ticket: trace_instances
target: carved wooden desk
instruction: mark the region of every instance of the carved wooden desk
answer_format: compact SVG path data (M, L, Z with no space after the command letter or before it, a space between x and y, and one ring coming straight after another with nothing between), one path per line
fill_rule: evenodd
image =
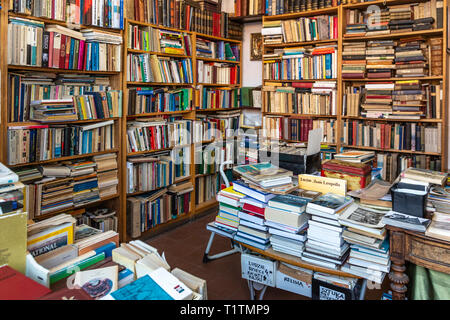
M428 237L421 233L386 225L390 233L390 248L391 270L389 274L390 284L392 290L393 298L403 300L406 295L409 279L405 272L406 268L404 264L408 261L417 265L430 269L450 274L450 242L434 238Z

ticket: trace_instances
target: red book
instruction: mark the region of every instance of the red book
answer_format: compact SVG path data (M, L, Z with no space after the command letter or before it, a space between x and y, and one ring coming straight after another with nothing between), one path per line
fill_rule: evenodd
M50 289L29 278L17 271L7 265L3 265L5 266L0 267L0 300L35 300L40 298L50 293L51 291Z
M65 65L66 44L66 35L61 34L61 43L59 59L59 63L58 67L61 69L64 69Z
M385 124L382 123L380 127L381 127L380 133L381 137L380 138L381 148L385 148Z
M334 31L333 38L333 39L337 39L338 37L338 20L336 16L334 17L333 18L333 24L334 28L333 33Z
M259 216L264 217L265 209L266 208L262 208L246 203L244 203L243 208L243 210L248 211L248 213L254 214Z
M45 296L38 299L39 300L96 300L90 296L87 292L82 289L74 289L64 288L59 290L58 290L46 295Z
M314 83L312 82L293 82L291 85L292 87L297 88L312 88Z
M68 37L66 41L66 51L65 60L64 69L70 69L69 63L70 59L70 50L72 43L72 38Z

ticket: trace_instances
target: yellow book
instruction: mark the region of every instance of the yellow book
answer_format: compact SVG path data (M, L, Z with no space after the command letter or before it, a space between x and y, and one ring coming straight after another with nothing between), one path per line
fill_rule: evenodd
M66 222L59 225L53 226L36 233L28 237L27 245L27 249L33 256L37 256L44 253L48 252L64 245L73 244L74 240L74 227L72 222Z
M88 119L86 112L86 105L83 97L80 97L79 101L81 105L81 109L83 117L83 119Z
M21 212L19 213L0 215L0 265L6 264L25 275L26 264L27 244L27 212Z

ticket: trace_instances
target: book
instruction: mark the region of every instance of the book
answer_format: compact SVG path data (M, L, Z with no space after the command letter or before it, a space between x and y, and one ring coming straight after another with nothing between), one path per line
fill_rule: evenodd
M110 293L118 289L118 266L111 266L113 267L108 267L91 270L80 271L75 273L74 285L78 286L89 294L92 298L96 299L100 299Z
M247 165L237 166L233 167L233 171L238 174L253 182L257 184L263 184L264 182L277 181L277 179L283 179L283 180L276 183L275 185L281 185L286 183L285 179L291 181L292 172L272 165L267 162L265 163L260 163L252 165Z
M27 242L27 214L25 213L19 212L10 214L0 215L0 228L2 231L0 234L0 259L2 263L7 265L21 273L25 274L26 264Z
M271 207L298 213L302 213L306 209L307 201L303 198L294 195L288 194L286 195L277 195L273 198L269 200L268 205Z
M22 274L11 267L7 265L2 265L4 266L0 266L0 300L36 300L50 293L51 291L50 289L38 283Z
M382 219L383 223L397 227L420 232L425 232L431 221L429 219L412 216L405 214L393 211L389 211Z
M313 209L321 211L329 214L333 214L345 207L353 202L353 198L346 196L342 196L331 193L326 193L328 194L322 195L311 201L307 205L306 213L312 213L307 210L309 209Z

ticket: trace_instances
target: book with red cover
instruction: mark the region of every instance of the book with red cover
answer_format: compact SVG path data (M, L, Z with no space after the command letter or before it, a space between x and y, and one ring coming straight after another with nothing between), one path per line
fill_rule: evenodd
M315 82L292 82L291 86L295 88L312 88L314 83Z
M37 300L94 300L87 292L82 289L76 289L62 288L62 289L52 292L51 293L44 296Z
M59 60L59 64L58 68L63 69L64 69L65 65L66 44L66 38L69 38L65 36L67 35L63 35L62 33L61 38L61 43Z
M3 265L5 266L0 267L0 300L34 300L38 299L52 291L48 288L29 278L17 271L7 265Z
M247 211L247 213L256 215L261 217L264 218L265 208L261 208L247 203L244 203L243 208L244 211Z

